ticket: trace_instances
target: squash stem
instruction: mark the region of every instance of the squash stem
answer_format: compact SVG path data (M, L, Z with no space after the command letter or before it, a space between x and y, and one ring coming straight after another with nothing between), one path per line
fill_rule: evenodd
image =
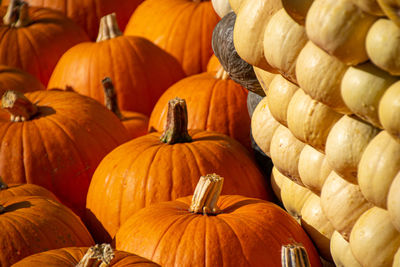
M282 267L310 267L311 265L310 266L308 255L304 247L300 245L296 245L290 244L288 245L284 245L282 246L281 257L281 263Z
M107 244L97 244L94 246L90 247L79 263L75 266L78 267L92 267L96 266L103 267L108 266L114 257L114 253L112 248L111 245Z
M3 190L8 188L8 186L3 180L1 176L0 177L0 190Z
M28 11L29 11L29 7L27 3L21 0L11 0L9 3L8 7L7 12L3 18L3 22L4 24L9 26L18 28L23 27L27 25L31 22Z
M99 42L118 37L118 36L122 36L122 33L119 28L118 23L116 19L116 15L115 13L111 13L101 18L100 23L98 35L96 41L97 42Z
M222 66L223 65L221 65L217 72L215 76L216 79L227 80L229 77L229 75Z
M168 109L166 126L164 131L160 138L160 141L169 144L181 143L190 142L192 139L188 132L188 119L186 101L177 97L173 99L168 102Z
M103 89L104 89L105 106L117 116L120 120L124 120L124 118L121 112L118 104L117 95L113 84L111 78L107 77L102 80Z
M17 91L9 90L4 93L1 102L2 108L8 111L11 115L10 120L14 122L19 122L28 120L38 113L38 109L36 105L31 102L25 97L23 93Z
M203 213L203 215L215 215L221 212L217 205L217 202L221 192L224 178L219 176L216 174L208 174L204 176L201 176L199 181L195 189L191 204L189 210L190 212L195 213Z

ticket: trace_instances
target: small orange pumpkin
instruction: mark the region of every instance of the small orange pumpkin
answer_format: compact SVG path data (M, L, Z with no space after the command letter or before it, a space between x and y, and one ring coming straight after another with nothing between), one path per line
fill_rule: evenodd
M43 187L33 184L29 184L25 183L21 184L6 184L0 176L0 199L5 199L10 197L19 196L40 196L44 197L58 201L57 197L51 192Z
M0 95L3 95L5 91L10 89L22 92L23 93L27 92L40 90L44 90L45 88L36 77L22 70L4 65L0 65Z

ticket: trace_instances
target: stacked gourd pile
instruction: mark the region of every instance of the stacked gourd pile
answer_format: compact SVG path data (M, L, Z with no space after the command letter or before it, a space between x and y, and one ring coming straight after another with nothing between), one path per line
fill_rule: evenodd
M272 179L274 190L287 210L300 221L326 260L332 260L340 266L398 266L400 258L400 203L399 199L400 181L400 82L397 77L400 73L400 18L398 12L400 5L398 1L375 0L310 0L306 1L278 0L230 0L231 7L236 14L233 36L234 45L239 56L252 65L264 89L266 96L258 105L252 117L252 133L257 143L272 160L274 164Z

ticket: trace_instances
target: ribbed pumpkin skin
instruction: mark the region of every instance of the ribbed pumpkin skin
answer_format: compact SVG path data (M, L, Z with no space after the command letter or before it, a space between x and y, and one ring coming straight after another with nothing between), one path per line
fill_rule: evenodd
M85 32L71 20L66 18L60 13L49 9L29 7L29 16L33 22L28 25L20 28L14 28L7 26L0 19L0 64L16 67L26 71L30 73L39 79L43 85L47 85L49 79L53 70L63 53L76 44L82 42L88 41L89 39ZM7 7L0 7L0 18L4 17Z
M220 19L213 9L211 1L173 0L146 0L138 7L132 15L124 31L125 35L141 36L150 40L173 55L181 64L187 76L206 71L208 62L213 53L211 45L211 41L213 29Z
M40 185L50 190L66 205L81 215L85 206L87 189L95 169L104 156L116 147L129 139L128 133L116 116L94 100L72 92L54 91L39 91L24 94L31 102L37 104L41 113L33 119L23 122L11 122L5 111L0 111L0 175L6 184L21 183L31 183Z
M98 32L100 19L106 15L115 12L117 18L118 24L123 31L131 15L136 8L144 0L78 0L80 1L72 0L24 0L32 6L44 7L54 9L61 12L71 19L76 23L83 28L92 40L95 40ZM3 0L1 5L8 5L9 0Z
M76 45L64 54L58 63L53 73L49 82L48 88L64 88L68 85L72 87L76 92L89 96L97 100L101 103L104 103L104 94L101 80L105 77L110 77L113 81L116 92L118 96L118 102L121 110L127 110L134 111L149 115L157 100L168 87L184 77L184 73L176 59L149 41L141 37L125 36L121 36L97 43L87 42Z
M51 192L43 187L33 184L12 184L7 186L9 187L5 189L0 189L0 199L4 200L5 199L10 197L21 196L40 196L58 201L57 197Z
M69 209L57 202L43 197L33 196L23 196L4 199L0 199L0 204L5 207L4 212L0 214L0 224L2 227L2 232L0 236L0 266L9 266L27 256L52 249L55 249L67 246L90 246L94 243L92 238L80 219Z
M237 194L264 199L268 199L263 177L261 173L247 151L239 143L224 135L212 132L197 130L188 130L193 140L188 143L166 144L159 141L161 133L152 133L135 139L120 146L107 155L102 161L93 176L87 196L88 221L87 225L97 242L104 242L108 238L113 237L121 225L128 219L130 215L142 208L157 202L173 200L193 193L200 176L210 173L217 173L225 178L222 194ZM99 230L97 222L101 222L108 234Z
M213 216L205 216L201 214L195 214L188 212L191 196L174 201L161 203L146 208L131 216L118 232L116 238L116 248L127 251L134 251L139 255L150 258L164 267L174 266L281 266L280 260L281 246L293 243L300 243L306 248L312 266L321 266L318 255L314 246L302 228L290 215L274 204L265 201L238 196L221 196L217 204L223 213Z
M148 133L148 129L149 117L143 114L135 112L127 111L121 111L122 114L125 119L121 121L127 130L131 139L133 139L146 134Z
M203 73L188 77L178 82L169 88L160 98L154 108L150 117L149 128L158 131L163 131L165 124L167 115L168 101L174 97L178 97L186 100L188 111L188 129L199 129L218 132L229 136L237 140L246 147L250 149L250 126L251 120L246 111L247 107L247 97L248 91L241 86L230 79L224 80L215 78L211 73Z
M26 72L16 68L11 67L4 65L0 65L0 95L3 95L4 92L11 89L17 91L25 93L26 92L41 90L44 90L45 88L40 82L37 78Z
M70 247L68 248L64 248L48 251L30 256L20 261L13 265L13 267L56 267L67 267L76 266L83 257L87 251L89 247ZM130 253L122 251L114 250L114 258L107 267L119 267L132 266L139 267L143 266L150 267L155 267L160 265L151 262L151 261Z

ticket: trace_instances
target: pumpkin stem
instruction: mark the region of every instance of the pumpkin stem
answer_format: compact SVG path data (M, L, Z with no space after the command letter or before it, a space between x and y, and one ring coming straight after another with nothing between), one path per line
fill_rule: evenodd
M189 211L193 213L202 213L205 215L215 215L221 212L217 205L217 202L222 189L224 178L216 174L208 174L204 176L201 176L199 181L195 189L191 204Z
M229 75L222 66L223 65L221 65L217 72L215 76L216 79L227 80L229 77Z
M290 244L288 245L284 245L282 246L281 257L281 263L282 267L310 267L311 265L310 266L308 255L304 247L300 245L296 245Z
M2 108L8 111L11 115L10 121L17 122L25 121L30 119L37 114L38 110L37 106L31 102L25 97L23 93L17 91L9 90L4 93L1 102Z
M188 124L188 119L186 101L177 97L168 101L168 107L167 120L164 132L160 138L161 142L168 143L166 144L171 144L189 142L192 140L188 132L187 126Z
M125 119L124 118L119 108L118 102L117 99L117 95L111 79L112 78L107 77L102 80L102 81L105 97L105 106L111 111L121 120Z
M31 22L28 12L28 7L29 7L27 3L21 0L11 0L9 3L8 7L7 12L3 18L3 23L6 25L17 28L26 26L27 25Z
M3 180L1 176L0 177L0 190L7 189L8 187L8 186Z
M76 266L77 267L95 267L100 266L98 267L108 266L114 257L114 253L112 248L110 244L97 244L94 246L90 247L84 256Z
M115 38L122 35L122 33L119 28L118 23L116 19L116 13L112 13L102 17L100 21L99 32L97 37L96 42L99 42L114 38Z
M2 214L4 212L5 208L4 206L0 205L0 214Z

